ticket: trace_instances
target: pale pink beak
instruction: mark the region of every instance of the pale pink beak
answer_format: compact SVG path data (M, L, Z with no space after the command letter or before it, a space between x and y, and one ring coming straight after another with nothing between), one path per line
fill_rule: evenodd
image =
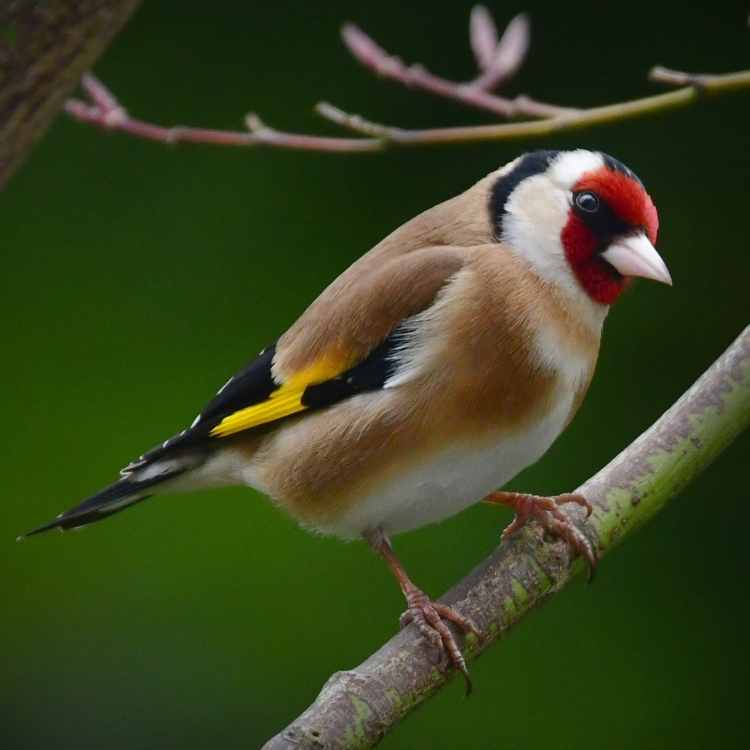
M600 255L623 276L641 277L672 285L672 279L666 264L646 236L642 233L624 238L613 243Z

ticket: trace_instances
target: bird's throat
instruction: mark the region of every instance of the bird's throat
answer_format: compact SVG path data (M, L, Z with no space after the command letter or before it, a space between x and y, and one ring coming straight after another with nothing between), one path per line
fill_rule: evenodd
M561 240L567 260L576 278L589 297L599 304L610 305L616 301L627 285L627 280L610 264L602 258L600 252L601 241L589 227L572 213L561 234Z

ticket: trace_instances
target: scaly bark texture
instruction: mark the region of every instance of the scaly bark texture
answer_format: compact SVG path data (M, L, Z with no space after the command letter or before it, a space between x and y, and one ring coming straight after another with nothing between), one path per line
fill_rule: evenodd
M0 5L0 190L57 114L85 71L91 67L139 4L140 0L4 0Z
M569 511L595 545L600 556L607 553L632 530L655 515L669 500L677 496L706 466L750 424L750 325L709 370L649 429L604 468L576 490L588 498L595 510L585 524L582 511ZM407 627L356 668L332 675L316 700L292 725L266 743L264 750L347 749L372 747L401 719L455 676L444 659L437 662L435 652L419 635L415 626ZM532 609L562 589L582 567L580 559L573 559L565 543L545 541L539 527L530 526L499 548L443 598L477 625L483 638L468 637L465 642L466 658L473 658L499 638Z

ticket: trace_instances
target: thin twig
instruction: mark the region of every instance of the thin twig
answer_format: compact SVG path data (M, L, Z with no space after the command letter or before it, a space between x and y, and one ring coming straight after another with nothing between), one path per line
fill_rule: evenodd
M750 70L737 73L703 77L700 89L693 85L663 94L584 110L579 113L540 120L492 125L421 129L405 129L374 122L355 114L351 114L329 103L322 102L315 108L322 116L344 127L370 136L363 138L345 138L310 135L277 130L260 123L256 115L249 115L247 121L255 125L249 132L216 130L177 126L164 127L129 117L123 108L118 106L114 113L96 105L73 99L66 102L65 111L79 121L111 130L118 130L140 138L167 144L187 142L231 146L254 147L262 146L296 150L335 153L379 152L394 146L405 147L489 141L504 141L539 138L664 112L694 104L703 93L718 94L741 88L750 88Z
M315 105L315 113L339 126L385 142L393 141L399 137L399 133L408 132L369 121L356 114L351 114L327 102L320 102Z
M86 74L82 80L82 86L91 99L91 104L74 98L65 103L65 111L77 120L109 130L117 130L144 139L166 144L191 143L244 147L263 146L300 150L353 153L383 149L380 143L358 138L344 138L322 137L278 131L267 126L254 113L246 116L247 131L230 131L178 126L164 127L130 117L125 109L103 83L91 74Z
M496 25L490 13L484 6L478 5L472 9L470 17L470 41L480 73L469 85L489 92L512 78L518 71L524 62L530 46L530 22L528 16L523 13L516 15L508 24L501 38L498 40Z
M527 97L509 99L490 94L474 82L467 84L453 82L435 75L421 65L406 66L398 57L389 54L364 32L351 22L343 26L341 34L345 44L354 57L366 67L381 76L395 81L412 88L418 88L442 97L455 100L472 107L490 112L504 118L523 116L543 118L570 114L578 110L537 101ZM520 64L521 60L514 58L509 64ZM496 74L492 71L489 80ZM517 50L509 50L512 55Z
M750 325L701 378L648 430L579 489L595 509L584 524L584 511L569 511L604 555L675 497L743 431L750 426ZM413 626L407 627L356 668L332 675L313 704L296 720L267 743L263 750L360 750L374 746L398 722L455 676L444 658L436 664L435 653ZM582 567L580 560L573 560L566 545L560 541L546 542L540 528L527 528L504 544L442 599L478 626L482 639L466 637L465 654L472 659L497 640L533 609L565 587Z
M649 73L649 80L673 86L686 86L695 88L708 93L715 93L720 90L716 87L716 79L721 79L721 92L745 88L748 86L747 72L740 72L721 75L707 74L699 74L675 70L661 66L654 66Z
M251 113L246 116L245 122L258 144L280 148L326 152L339 152L346 153L376 151L383 150L383 144L378 141L369 139L316 136L281 131L271 128L263 123L257 115Z
M750 70L719 75L693 74L656 66L650 73L651 80L682 88L662 94L586 109L573 109L541 102L522 94L512 99L494 95L488 92L513 75L524 60L529 45L529 23L525 14L518 15L509 23L499 40L496 27L486 8L478 5L471 13L470 41L479 69L479 75L468 83L458 83L436 76L421 66L407 66L398 58L384 51L374 40L353 24L345 24L341 35L353 55L369 69L388 78L507 118L522 115L533 119L518 122L443 128L409 129L378 123L325 102L318 103L315 110L323 117L362 136L355 138L320 136L277 130L266 125L254 114L246 117L247 131L220 130L179 126L167 127L132 118L109 90L91 74L84 76L81 84L89 100L70 99L64 107L74 119L109 130L125 132L133 136L166 144L195 143L241 147L268 147L334 153L380 152L388 148L457 143L545 138L551 135L658 113L694 104L704 95L729 93L734 90L750 88Z
M750 70L745 72L703 77L701 88L688 86L663 94L587 109L578 113L541 120L491 125L425 129L421 130L405 129L374 122L348 113L328 103L318 106L318 112L329 119L353 130L379 137L382 141L401 146L431 145L453 143L508 140L524 138L543 137L617 121L621 121L658 113L691 105L700 98L701 93L717 94L739 88L750 88Z

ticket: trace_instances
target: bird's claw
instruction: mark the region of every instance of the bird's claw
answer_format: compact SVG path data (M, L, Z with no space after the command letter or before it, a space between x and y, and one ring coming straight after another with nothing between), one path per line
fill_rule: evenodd
M407 609L400 618L400 624L402 628L410 624L415 624L424 638L434 647L445 651L452 665L462 673L465 679L467 696L471 693L472 685L466 661L453 633L446 623L453 623L466 633L471 633L480 638L479 630L469 619L448 605L433 601L418 588L407 593Z
M585 509L587 517L591 515L593 509L590 503L581 494L569 493L548 497L517 493L494 493L487 499L491 502L500 502L513 508L516 514L515 518L502 534L503 540L519 531L532 518L538 520L544 529L556 537L564 539L588 562L588 581L592 580L598 562L595 549L588 537L574 524L562 510L564 504L575 504Z

